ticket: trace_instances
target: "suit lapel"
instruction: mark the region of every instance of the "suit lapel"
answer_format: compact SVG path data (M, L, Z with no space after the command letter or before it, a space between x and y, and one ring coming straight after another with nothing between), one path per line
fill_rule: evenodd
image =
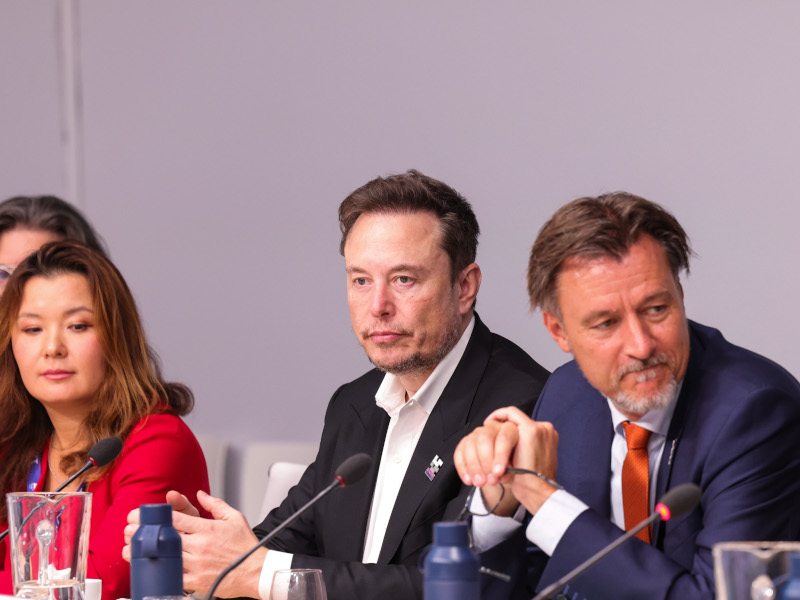
M583 430L580 436L580 447L575 471L579 473L579 480L575 483L577 491L576 496L582 500L601 515L610 518L611 513L610 502L609 483L611 475L609 458L614 435L611 416L606 400L591 388L591 413L581 417L583 424Z
M337 500L336 519L340 524L337 530L350 532L346 535L340 536L337 542L343 549L343 555L358 557L359 561L363 555L366 532L365 525L368 521L380 461L389 420L388 414L375 405L374 396L353 401L350 406L355 413L356 431L349 436L357 446L348 446L348 453L353 454L363 452L373 457L373 464L367 478L351 487L345 487L335 493L331 498Z
M696 382L700 377L701 364L703 360L704 349L690 327L690 353L689 362L676 406L670 425L660 463L657 484L657 493L656 498L661 498L672 486L673 465L680 448L680 441L683 433L691 403L691 398L695 397ZM653 525L653 539L656 546L662 549L665 524L659 520Z
M426 497L447 488L448 481L457 476L452 461L454 448L465 432L476 392L488 362L491 348L491 334L475 314L475 325L472 335L462 358L431 413L416 446L399 492L387 529L379 556L378 564L388 564L396 552L421 504ZM425 473L436 456L443 462L432 481Z

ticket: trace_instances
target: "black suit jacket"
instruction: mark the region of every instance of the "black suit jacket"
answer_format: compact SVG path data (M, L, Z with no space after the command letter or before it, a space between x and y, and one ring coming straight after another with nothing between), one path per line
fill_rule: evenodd
M489 331L476 316L475 327L463 356L425 425L404 478L385 536L377 564L361 564L371 502L389 417L375 402L375 394L385 374L375 369L339 388L328 405L318 456L281 505L270 513L254 532L261 538L333 480L335 470L344 459L356 453L364 452L375 458L370 470L360 482L332 493L276 537L268 547L294 553L292 568L322 568L330 600L422 598L422 579L418 566L422 551L431 543L433 522L455 518L463 504L465 495L452 461L453 451L460 439L478 425L496 408L513 404L529 412L549 374L516 345ZM424 472L437 454L444 462L432 481Z

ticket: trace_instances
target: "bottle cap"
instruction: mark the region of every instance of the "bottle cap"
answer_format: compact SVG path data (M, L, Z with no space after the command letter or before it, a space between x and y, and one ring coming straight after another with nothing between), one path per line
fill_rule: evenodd
M168 504L144 504L140 506L140 523L143 525L163 525L172 526L172 507Z
M469 546L468 525L464 522L439 522L434 524L434 544L451 546L456 545Z

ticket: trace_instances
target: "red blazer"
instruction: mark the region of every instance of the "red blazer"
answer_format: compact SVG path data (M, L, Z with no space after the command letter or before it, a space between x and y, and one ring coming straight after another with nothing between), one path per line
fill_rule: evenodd
M124 544L123 533L129 511L144 503L164 503L167 490L176 489L193 501L198 490L209 491L206 463L201 449L194 435L179 417L167 414L156 414L147 417L137 424L125 440L121 453L102 478L89 484L87 491L92 492L91 522L87 571L87 577L102 579L102 600L111 600L130 597L130 566L120 555ZM0 558L3 569L0 573L0 593L12 594L10 556L7 545L11 538L7 538L0 547ZM45 447L42 463L43 467L37 490L41 490L46 476L48 443Z

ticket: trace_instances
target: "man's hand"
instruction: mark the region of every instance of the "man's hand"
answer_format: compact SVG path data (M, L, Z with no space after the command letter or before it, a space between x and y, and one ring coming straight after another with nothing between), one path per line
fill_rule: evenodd
M506 484L506 491L500 506L495 510L495 514L508 516L514 512L520 501L534 514L541 505L556 489L534 475L508 475L505 470L510 466L537 471L554 480L556 471L558 435L551 423L534 421L516 407L506 407L495 411L487 417L483 425L462 439L455 451L454 460L457 471L465 484L480 487L487 508L492 508L500 499L500 484Z
M199 512L186 497L171 490L167 495L167 502L173 506L173 524L181 536L184 575L183 584L186 591L204 594L222 570L256 544L258 540L252 532L243 515L224 502L201 491L196 496L201 507L211 513L213 519L206 519L199 516ZM219 597L245 597L258 598L258 582L267 550L259 549L225 579L214 594ZM139 525L139 512L137 508L128 515L128 524L124 532L126 545L123 549L123 557L130 562L130 541Z
M551 423L534 421L516 408L510 407L497 410L489 417L517 425L519 440L514 450L511 461L512 466L535 471L552 480L556 479L557 463L558 433ZM510 482L512 495L520 501L531 514L535 514L546 500L555 492L556 488L535 475L529 474L514 475Z

